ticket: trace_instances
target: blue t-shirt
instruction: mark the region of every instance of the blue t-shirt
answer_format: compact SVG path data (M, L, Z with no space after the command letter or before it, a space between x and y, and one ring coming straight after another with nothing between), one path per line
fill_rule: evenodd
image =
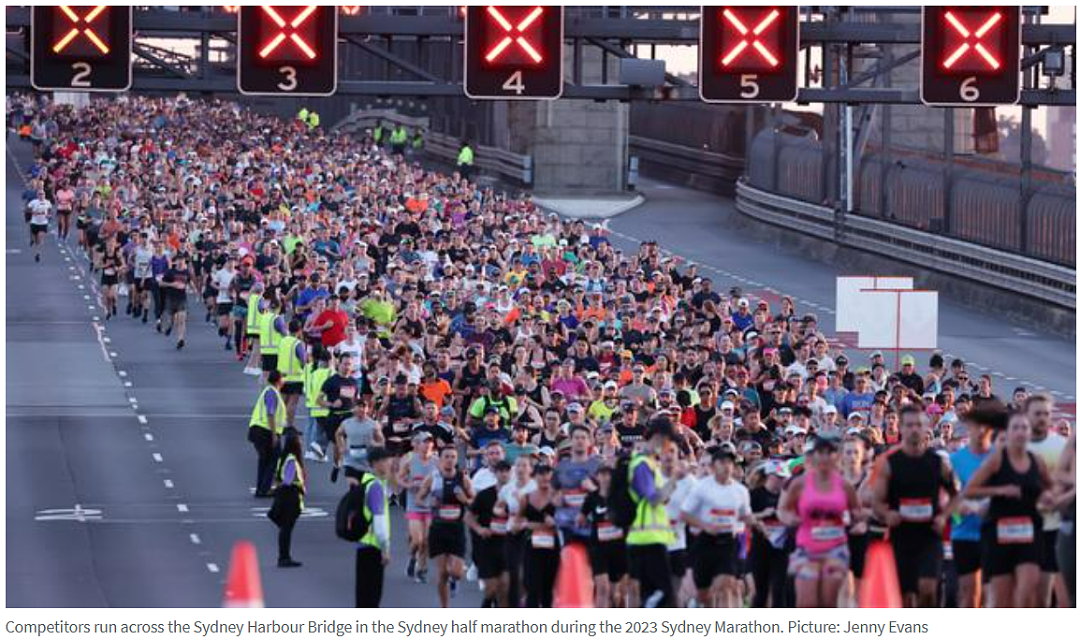
M950 461L960 482L962 487L967 485L971 478L990 453L978 454L973 453L968 446L950 454ZM952 540L971 541L980 541L981 518L976 515L961 516L958 522L954 521L951 531Z

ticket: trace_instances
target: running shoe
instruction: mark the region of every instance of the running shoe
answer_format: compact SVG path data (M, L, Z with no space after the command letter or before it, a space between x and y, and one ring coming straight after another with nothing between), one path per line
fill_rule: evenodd
M416 575L416 560L414 556L410 557L406 570L406 574L408 578L414 578Z

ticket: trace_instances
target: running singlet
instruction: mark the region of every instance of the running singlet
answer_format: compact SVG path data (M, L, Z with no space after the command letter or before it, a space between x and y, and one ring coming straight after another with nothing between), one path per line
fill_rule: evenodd
M408 467L408 475L412 485L408 490L406 513L430 514L431 510L430 506L431 498L421 502L418 498L419 489L425 479L436 471L437 459L431 455L425 462L418 456L414 454L410 456Z
M796 532L796 545L810 553L822 553L846 543L847 533L844 520L848 506L847 496L844 490L841 474L832 472L826 482L827 488L823 489L816 484L811 474L807 474L798 502L797 511L801 521Z
M432 508L435 522L445 524L459 524L463 521L464 510L463 506L455 494L455 489L462 486L463 475L459 470L452 478L448 479L443 476L441 472L436 472L431 486Z
M908 455L900 448L887 455L886 462L890 468L890 475L888 487L888 503L890 510L896 511L901 515L902 523L892 530L895 535L935 536L932 523L939 510L939 491L943 487L942 468L942 458L936 451L928 449L919 456L915 457Z
M951 454L950 460L962 487L967 485L970 479L985 460L989 454L974 454L969 447L965 447ZM976 513L962 516L956 516L959 520L954 520L951 526L951 539L958 541L969 541L974 542L980 540L981 519Z
M1021 473L1013 467L1007 454L1003 453L1000 469L990 477L986 486L1018 486L1021 490L1021 498L992 497L986 519L983 524L984 532L989 528L988 537L1001 545L1034 543L1042 528L1042 517L1036 508L1037 501L1044 488L1034 453L1027 452L1029 463L1027 471Z

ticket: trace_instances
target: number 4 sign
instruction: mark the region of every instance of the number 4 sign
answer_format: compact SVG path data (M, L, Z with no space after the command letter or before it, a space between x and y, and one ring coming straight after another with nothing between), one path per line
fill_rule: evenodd
M563 15L561 7L547 6L476 6L465 8L465 60L464 87L466 95L474 99L555 99L561 95L563 84Z

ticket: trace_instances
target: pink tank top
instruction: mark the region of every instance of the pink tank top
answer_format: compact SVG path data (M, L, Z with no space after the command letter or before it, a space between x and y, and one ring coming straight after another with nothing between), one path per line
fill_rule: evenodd
M839 473L833 472L827 481L830 488L824 491L817 486L811 476L807 475L798 503L797 509L801 522L796 533L796 545L810 553L821 553L846 543L847 537L844 518L848 505L847 497L843 488L842 479Z

